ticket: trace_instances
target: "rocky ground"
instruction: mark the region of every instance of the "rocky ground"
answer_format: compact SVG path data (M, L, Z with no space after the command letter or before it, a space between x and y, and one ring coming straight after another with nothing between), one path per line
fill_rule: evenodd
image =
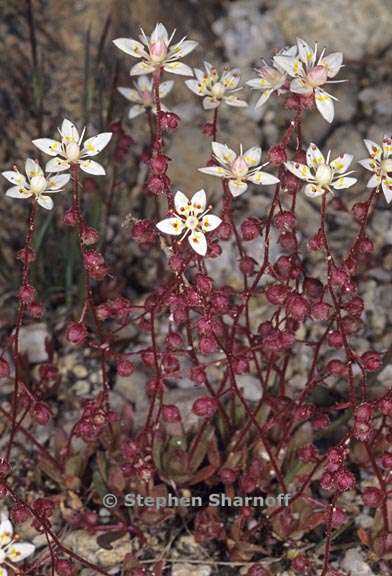
M0 123L2 127L0 146L0 167L3 171L32 151L31 139L43 135L51 136L64 115L81 125L88 121L91 132L104 128L108 121L121 119L136 142L125 165L119 169L121 183L116 192L114 211L109 223L107 256L113 268L123 274L129 296L139 297L157 281L159 272L154 255L142 257L130 239L126 222L129 215L143 216L136 159L148 137L148 130L144 118L127 121L127 102L114 91L117 85L129 86L128 70L131 61L117 52L110 39L120 36L136 36L139 24L148 32L158 20L201 43L187 61L195 66L206 60L218 65L240 66L244 81L254 76L252 69L276 50L295 41L296 35L327 48L327 52L339 50L344 53L346 66L340 74L349 82L336 86L336 120L331 127L316 112L309 114L303 127L305 141L315 141L324 151L352 152L357 160L367 156L361 140L367 137L375 141L392 132L392 11L388 0L331 0L324 2L309 0L51 0L32 0L33 14L28 14L29 1L11 0L0 4L0 36L3 48L0 52L0 66L4 72L0 81ZM27 327L22 334L23 344L32 364L45 358L44 339L48 330L60 339L68 303L78 294L60 257L63 249L60 222L67 203L64 199L56 209L40 238L40 249L60 260L57 266L45 261L35 272L35 279L46 296L50 310L57 311L46 322ZM169 172L175 188L191 192L204 185L213 198L220 184L196 171L210 156L199 126L208 119L196 96L189 92L180 78L176 76L176 86L165 104L182 118L181 126L169 144L168 155L174 159ZM368 328L361 336L363 348L371 337L379 350L391 349L392 301L390 287L392 276L392 213L380 201L370 228L376 246L377 260L373 269L364 278L361 291L366 301ZM14 293L18 279L14 264L14 252L21 247L27 207L0 194L0 304L4 310L0 318L0 330L5 335L13 320ZM261 142L264 150L275 142L287 122L287 117L272 100L263 109L226 110L221 117L220 140L234 146L241 142L247 147ZM162 533L151 535L150 548L172 559L172 576L203 576L244 573L240 567L217 567L188 535L178 538ZM79 398L87 398L98 389L98 369L94 360L64 348L59 368L68 383L71 394ZM136 404L138 416L141 420L148 402L140 392L143 376L142 371L131 380L120 379L115 383L114 401L119 403L125 398ZM376 576L359 548L352 548L342 555L341 568L360 576ZM341 212L332 224L331 245L337 249L355 235L355 225ZM69 534L67 544L83 555L97 561L96 539L86 534ZM119 540L112 551L101 551L101 565L112 569L123 558L132 543ZM244 212L261 215L269 200L266 194L252 193L239 204ZM308 235L315 231L316 206L302 198L300 210L304 232ZM185 383L183 388L171 390L172 402L185 406L194 400ZM228 256L215 260L214 274L224 277L232 267ZM357 185L345 195L348 205L364 197L363 187ZM391 366L386 366L379 376L381 384L391 385ZM86 205L92 218L96 215L96 204L88 199ZM99 184L101 194L107 193L110 172L108 181ZM276 572L281 576L290 576L283 566ZM247 97L254 103L256 97L246 90ZM297 378L304 359L299 359ZM177 559L189 558L189 564Z

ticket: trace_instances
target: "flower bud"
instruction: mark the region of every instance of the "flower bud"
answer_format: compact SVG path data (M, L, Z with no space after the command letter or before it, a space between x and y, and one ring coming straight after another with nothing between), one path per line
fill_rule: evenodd
M374 372L379 370L382 366L382 355L374 351L368 351L361 355L360 359L363 367L366 371L370 372Z
M270 571L266 568L265 568L260 564L253 564L249 569L246 575L247 576L270 576Z
M27 520L31 515L31 513L27 506L23 504L19 503L18 503L11 509L10 513L10 517L13 524L18 525L16 524L21 524Z
M324 302L319 302L317 303L312 305L311 308L311 315L314 320L325 320L329 317L331 310L331 306L328 304Z
M159 195L164 193L165 192L167 188L167 184L165 179L164 179L162 175L152 175L147 182L146 187L149 192L155 195Z
M36 292L34 288L30 285L28 284L24 284L20 289L18 293L18 297L21 301L22 303L27 304L31 304L34 300Z
M200 339L199 344L200 352L203 354L208 355L206 354L211 354L217 351L217 346L215 338L211 336L202 336Z
M283 305L286 301L288 295L290 291L286 285L282 284L277 284L270 286L266 289L265 293L268 300L271 304L276 305Z
M338 359L333 359L328 362L328 363L326 367L326 372L332 375L337 376L341 376L343 377L347 375L348 371L348 369L345 363Z
M384 498L383 492L379 488L373 487L369 487L364 490L362 497L365 505L372 508L376 508L380 505Z
M192 407L192 412L196 415L200 417L204 417L209 418L213 416L216 411L218 406L217 401L213 398L205 396L200 398L195 401Z
M66 332L66 338L70 343L75 344L80 344L86 339L87 335L87 330L86 325L82 322L71 322L67 325Z
M168 168L168 157L164 155L160 154L157 155L151 158L150 163L151 169L153 170L154 174L158 175L165 174Z
M185 262L184 258L179 255L173 254L169 259L168 263L171 270L176 273L180 273L183 271L185 266Z
M0 358L0 378L4 378L9 377L10 373L10 368L8 363L4 358Z
M77 224L78 220L78 215L77 211L72 208L71 208L64 213L63 221L64 225L70 226L74 226Z
M235 482L237 475L236 471L232 468L224 467L219 472L219 476L222 482L226 484L231 484Z
M344 342L342 334L338 331L330 331L327 337L327 341L329 346L334 348L338 348L342 347Z
M271 163L278 166L284 164L287 160L287 156L285 148L282 144L279 144L271 146L267 153L267 160Z
M122 358L117 361L116 367L117 369L117 374L122 377L128 377L134 372L135 366L126 358Z
M251 241L255 239L260 235L261 229L261 225L258 219L251 217L247 217L241 224L240 228L242 239L245 241Z
M290 316L299 321L303 321L310 313L310 306L306 299L302 296L298 294L294 294L289 297L286 306L286 312L288 316Z
M232 227L230 223L228 222L222 222L217 229L217 235L220 240L225 241L229 240L232 234Z
M58 576L73 576L73 569L72 565L70 561L65 559L57 559L56 558L54 567Z
M213 289L214 284L213 280L209 276L202 274L197 274L196 277L196 284L197 288L203 295L207 295L211 293Z
M243 274L252 275L254 274L257 263L252 257L248 256L242 256L240 260L239 268Z
M84 245L92 245L98 242L99 238L99 235L96 229L92 227L88 226L84 227L81 233L81 240Z
M191 368L190 376L192 381L193 382L197 385L199 385L203 384L206 380L206 374L205 369L203 365L199 365Z
M181 422L181 415L179 409L174 405L163 405L162 408L162 417L164 422L169 423L174 423Z
M336 479L337 487L341 492L353 489L356 483L355 477L353 473L348 470L344 468L342 468L337 471L336 475Z
M29 314L34 318L39 319L43 317L45 310L43 304L39 302L33 302L29 305L28 310Z
M366 217L368 210L368 203L366 202L360 202L353 205L352 210L355 217L359 222L363 222Z
M280 232L293 230L296 226L296 218L295 214L289 211L282 211L275 216L273 220L273 224Z
M165 130L169 129L173 130L177 128L180 120L179 116L174 113L170 112L163 112L162 114L161 112L160 120L161 128Z
M392 416L392 398L383 398L383 399L379 401L378 406L381 412L386 416Z
M0 478L4 478L10 473L11 469L11 467L8 461L3 458L0 458Z
M47 424L49 421L51 416L51 412L48 406L44 403L39 401L35 403L32 413L32 417L36 423L43 426Z
M382 459L382 463L383 467L389 470L392 469L392 453L387 453L389 452L385 453Z

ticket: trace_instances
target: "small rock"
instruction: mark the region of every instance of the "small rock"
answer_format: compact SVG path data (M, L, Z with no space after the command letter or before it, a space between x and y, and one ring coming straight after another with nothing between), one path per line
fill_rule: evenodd
M82 365L76 365L73 369L73 373L74 373L76 377L81 379L86 377L88 375L88 371L86 367Z
M26 354L30 363L37 363L48 361L48 355L46 349L46 340L50 338L47 326L43 323L36 323L21 327L19 334L19 349L21 354Z
M174 564L172 568L172 576L208 576L212 573L212 569L210 566L202 565L196 565L194 566L190 564Z
M375 574L364 560L360 551L358 548L353 548L346 551L344 558L340 566L345 570L356 576L375 576Z

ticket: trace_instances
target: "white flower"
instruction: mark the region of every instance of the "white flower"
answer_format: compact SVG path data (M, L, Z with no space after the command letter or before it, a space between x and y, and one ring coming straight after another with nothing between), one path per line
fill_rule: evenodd
M333 192L332 188L336 190L349 188L357 182L358 179L346 177L354 171L345 172L352 162L353 156L349 154L343 154L339 156L331 162L329 162L330 152L328 154L326 160L316 145L312 143L308 147L306 155L307 165L292 161L285 162L285 167L298 178L304 180L309 183L305 187L304 191L307 196L314 198L322 195L326 192Z
M134 104L129 111L128 117L132 119L142 114L147 109L151 109L154 114L156 114L156 109L153 96L153 82L148 76L144 75L138 78L134 85L135 88L119 87L117 89L125 98ZM159 84L159 96L161 101L171 90L174 83L173 81L166 81ZM161 104L162 111L167 111L166 107Z
M205 71L198 69L194 69L195 79L188 80L184 83L196 94L203 97L203 106L205 110L217 108L223 102L230 106L239 107L247 107L247 102L238 98L235 93L241 90L238 86L240 79L240 74L239 69L225 69L220 77L218 74L216 68L207 62L204 62Z
M33 554L35 550L35 546L33 544L25 542L20 542L14 543L13 534L14 534L13 527L8 517L8 513L5 511L0 512L0 576L6 576L9 574L7 570L3 565L9 565L12 569L12 564L9 563L8 560L12 562L21 562L29 556Z
M327 122L332 122L334 115L334 107L333 100L337 99L324 91L320 86L330 83L343 82L339 81L328 80L337 75L342 65L343 57L342 53L336 52L324 57L324 50L321 54L317 62L317 43L313 50L304 40L297 38L298 56L292 56L279 54L274 57L274 63L279 66L289 74L293 79L290 84L290 88L291 92L303 95L314 95L316 106L323 117Z
M151 35L148 38L141 28L140 42L136 40L128 38L120 38L113 40L114 44L122 51L136 58L141 59L141 61L133 66L130 72L131 76L136 75L149 74L162 67L166 72L187 76L192 76L192 70L189 66L177 61L192 52L197 45L197 42L188 40L185 37L175 44L170 47L171 42L175 33L175 30L169 38L165 25L158 23Z
M27 198L35 196L38 204L49 211L53 208L53 203L52 198L46 194L59 193L65 185L70 181L70 174L55 175L49 174L44 175L43 171L39 165L35 160L28 158L25 163L25 170L27 178L16 169L13 171L6 171L1 174L14 185L6 191L6 196L14 198Z
M204 232L209 232L215 230L221 223L221 219L214 215L208 214L211 207L206 208L206 195L204 190L200 190L194 194L190 200L179 190L174 196L175 211L172 216L157 223L157 227L161 232L176 236L182 235L180 242L187 236L189 243L195 252L204 257L207 251L207 242Z
M213 166L198 168L201 172L228 180L229 190L234 197L238 196L246 191L248 187L247 181L260 185L266 185L278 183L279 179L274 176L260 170L269 163L259 165L261 158L262 151L260 147L253 147L244 152L240 146L240 154L238 155L226 145L216 142L212 142L212 146L213 154L220 166Z
M384 136L382 148L378 145L370 140L363 140L370 154L370 158L359 161L359 163L368 170L374 173L368 182L367 187L372 188L379 186L381 184L387 203L392 202L392 178L387 175L392 172L392 141L391 137Z
M287 91L284 86L288 78L287 73L284 68L280 66L278 62L274 61L272 67L265 62L261 68L255 69L259 77L246 82L252 89L261 90L262 94L256 103L256 108L262 106L269 98L273 92L277 92L278 95ZM294 57L297 55L297 45L280 51L279 55Z
M65 118L62 123L61 129L58 129L61 137L61 142L48 138L40 138L32 141L34 145L46 154L56 157L47 162L45 170L49 172L59 172L70 168L71 164L77 163L84 172L95 175L104 175L106 170L98 163L89 159L102 151L111 139L112 133L108 132L101 133L84 141L83 148L81 144L84 136L85 128L80 137L76 126Z

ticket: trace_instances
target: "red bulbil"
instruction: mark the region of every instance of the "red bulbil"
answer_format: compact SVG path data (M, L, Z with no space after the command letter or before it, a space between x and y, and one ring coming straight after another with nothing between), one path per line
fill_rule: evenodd
M203 417L210 418L214 415L216 411L218 406L217 401L213 398L205 396L200 398L195 401L192 407L192 412L199 417Z
M355 217L359 222L363 222L365 220L368 210L368 203L366 202L361 202L359 203L355 203L352 208L352 211Z
M331 310L332 309L330 305L324 302L317 302L319 303L312 304L311 307L311 317L315 320L326 320L330 316Z
M206 374L205 367L202 365L198 365L191 368L190 375L192 382L197 385L202 385L206 380Z
M335 348L339 348L343 346L344 340L342 334L338 331L330 331L327 336L327 341L329 346Z
M197 274L196 277L196 286L199 292L200 291L203 295L207 295L211 293L213 289L214 285L213 279L206 275L202 274Z
M202 336L200 339L199 344L199 348L201 353L206 355L211 354L217 351L217 344L215 338L211 336Z
M380 505L384 498L384 494L379 488L373 487L368 487L363 491L362 497L364 504L372 508L376 508Z
M251 217L247 217L241 224L240 228L241 236L244 241L251 241L256 239L260 235L261 231L261 224L258 219Z
M239 267L241 271L243 274L252 275L255 273L255 268L257 265L257 263L252 257L248 256L244 256L240 258L240 262Z
M164 422L169 423L174 423L181 422L181 415L179 409L174 405L163 405L162 408L162 418Z
M74 572L73 571L72 563L68 560L64 559L56 559L54 566L58 576L73 576Z
M287 155L285 147L281 144L279 144L271 146L267 153L267 160L271 163L278 166L284 164L287 160Z
M280 284L275 284L267 288L265 293L268 300L271 304L281 306L286 302L288 295L290 291L286 285Z
M66 338L70 343L75 344L80 344L86 339L87 335L87 329L86 325L82 322L71 322L67 325L66 332Z
M134 372L135 368L134 364L131 362L126 358L122 358L117 361L117 362L116 366L118 375L122 377L128 377Z
M49 408L45 403L41 402L36 402L33 408L32 413L32 417L37 424L42 425L46 425L49 421L51 417L51 412Z
M340 468L336 473L336 484L339 491L347 491L353 489L355 486L356 482L354 474L348 470L344 468Z
M273 220L273 224L275 228L282 232L289 231L293 230L296 226L297 221L295 214L289 211L282 211L275 216Z
M83 244L87 246L92 245L98 242L99 238L99 235L96 229L92 227L88 226L87 226L82 230L81 235L81 240Z
M74 226L77 224L78 220L78 215L77 211L72 208L71 208L64 213L63 221L64 225L70 226Z
M298 294L293 294L295 295L290 295L287 301L286 306L286 311L287 315L299 321L303 321L310 313L310 306L307 300L302 296Z
M30 285L28 284L24 284L20 289L18 293L18 297L22 303L28 305L32 304L35 298L36 292L34 288Z
M361 355L360 359L363 367L366 371L370 372L374 372L380 370L382 366L382 355L374 351L368 351Z
M10 373L10 368L8 363L4 358L0 358L0 378L4 378L9 377Z

